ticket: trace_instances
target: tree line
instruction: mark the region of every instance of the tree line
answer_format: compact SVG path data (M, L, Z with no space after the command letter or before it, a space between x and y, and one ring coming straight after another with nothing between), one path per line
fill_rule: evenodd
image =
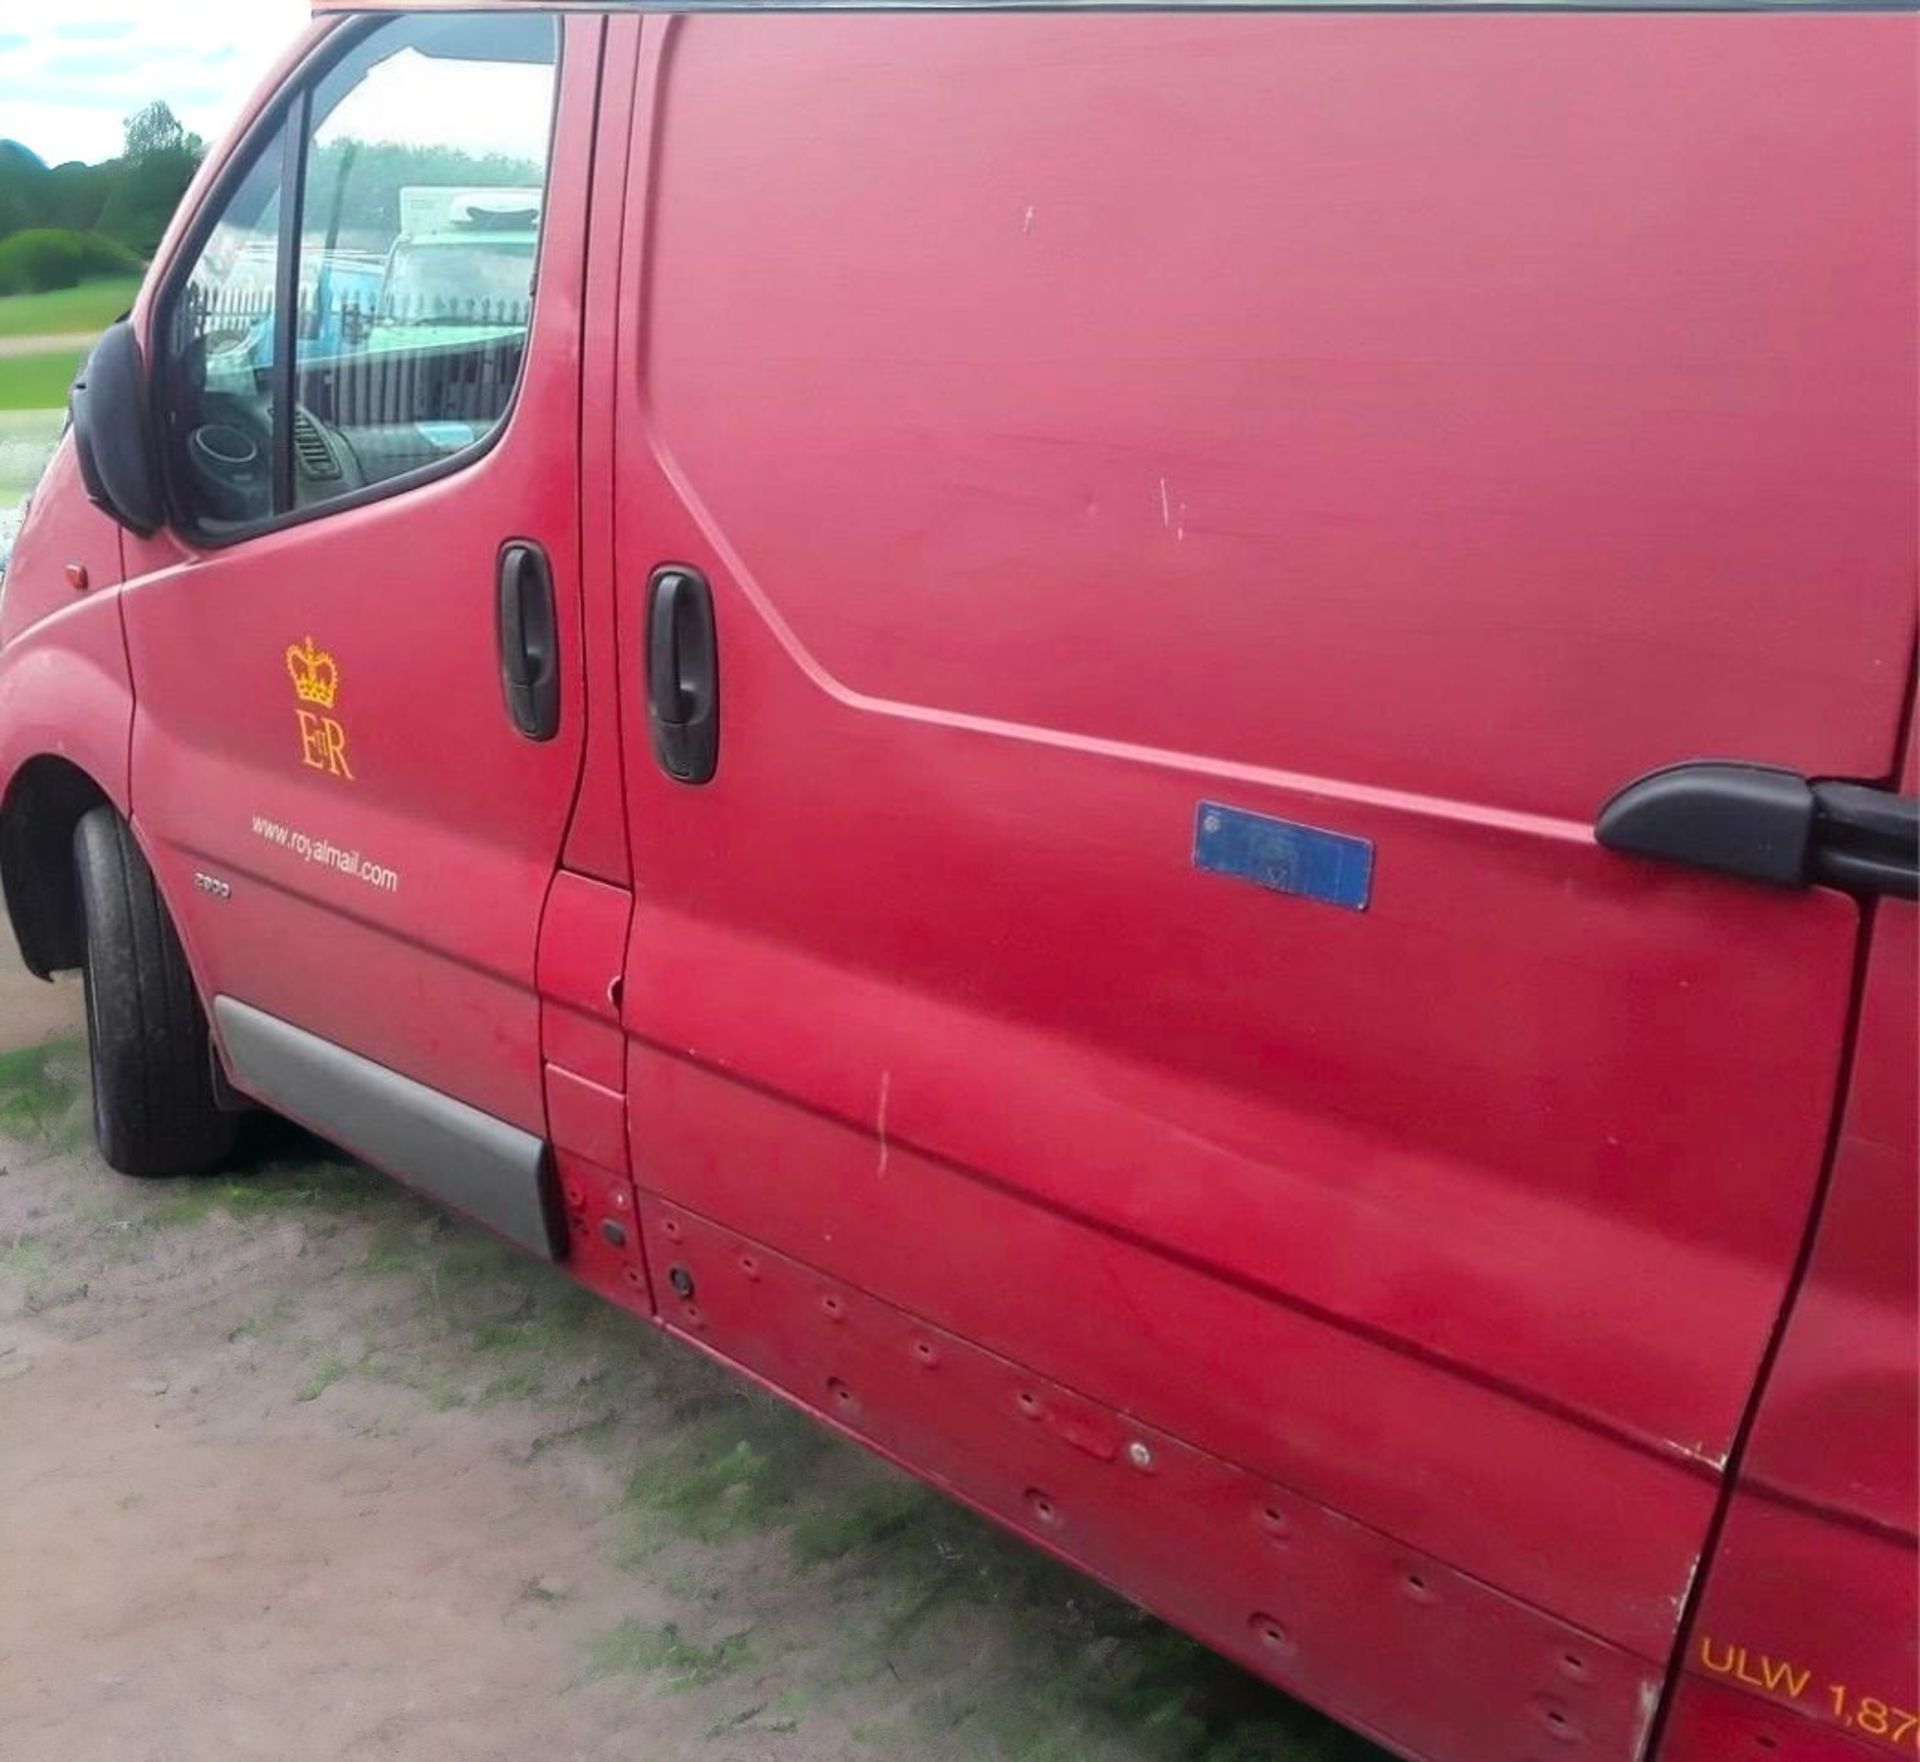
M125 120L123 153L99 164L68 162L50 166L19 141L0 139L0 295L72 286L94 275L137 272L151 258L204 153L205 142L185 129L168 105L157 101ZM400 231L401 190L408 185L537 188L545 181L539 163L497 154L475 155L453 147L348 139L315 148L308 166L308 210L334 247L384 251Z
M43 291L71 286L94 275L137 272L153 253L204 152L205 142L185 128L166 103L155 101L124 121L122 154L94 165L73 161L50 166L22 142L0 139L0 294Z

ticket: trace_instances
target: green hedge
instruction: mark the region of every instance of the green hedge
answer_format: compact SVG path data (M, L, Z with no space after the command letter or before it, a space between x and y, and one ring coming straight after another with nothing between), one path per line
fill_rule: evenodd
M142 260L132 251L100 235L42 227L17 233L0 242L0 295L41 292L71 287L92 276L139 272Z

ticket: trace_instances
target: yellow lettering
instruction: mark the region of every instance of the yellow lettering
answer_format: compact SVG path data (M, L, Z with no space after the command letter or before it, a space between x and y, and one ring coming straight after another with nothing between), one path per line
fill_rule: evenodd
M323 718L322 727L325 736L328 767L332 773L352 782L353 776L346 762L344 729L331 717Z
M304 709L297 709L296 713L301 733L302 763L308 767L323 770L328 769L328 743L321 717Z
M1810 1679L1810 1670L1804 1669L1797 1671L1787 1662L1776 1662L1762 1655L1761 1668L1768 1688L1777 1693L1784 1687L1789 1695L1797 1699L1803 1695Z
M1762 1678L1748 1674L1748 1655L1745 1648L1738 1648L1738 1657L1734 1673L1735 1680L1752 1687L1762 1688L1766 1686Z
M1730 1674L1734 1669L1736 1650L1732 1645L1726 1646L1723 1658L1716 1661L1713 1655L1713 1641L1703 1632L1700 1642L1700 1660L1704 1668L1715 1674Z
M334 718L299 708L296 712L300 728L302 761L304 765L352 781L353 775L347 763L345 731Z

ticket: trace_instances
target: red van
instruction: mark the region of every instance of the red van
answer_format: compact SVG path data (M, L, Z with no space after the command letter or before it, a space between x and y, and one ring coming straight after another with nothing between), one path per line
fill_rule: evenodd
M130 318L100 342L11 563L0 622L0 873L28 965L85 969L100 1146L129 1175L214 1164L245 1105L281 1110L522 1245L1397 1750L1433 1762L1854 1762L1920 1748L1916 1647L1916 243L1920 19L1864 9L499 4L327 7L197 182Z

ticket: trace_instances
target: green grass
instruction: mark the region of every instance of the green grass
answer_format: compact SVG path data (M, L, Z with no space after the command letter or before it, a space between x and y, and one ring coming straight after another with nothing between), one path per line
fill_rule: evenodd
M57 350L50 352L0 358L0 410L13 411L61 409L66 405L69 388L86 351Z
M152 1231L194 1226L220 1213L242 1221L257 1216L294 1212L327 1218L333 1214L352 1213L394 1202L394 1186L365 1166L342 1160L326 1158L275 1161L238 1176L211 1175L164 1188L133 1219L141 1230Z
M294 1397L297 1402L308 1402L316 1399L354 1368L354 1364L338 1353L330 1353L323 1358Z
M77 287L46 293L0 297L0 339L64 336L98 332L129 307L139 286L139 277L111 277L86 282ZM0 411L56 410L65 407L67 392L86 350L65 346L0 358Z
M290 1297L283 1293L274 1298L265 1308L235 1325L226 1336L229 1343L245 1340L269 1338L284 1331L294 1316L294 1306Z
M1258 1683L1228 1662L945 1498L846 1444L787 1407L755 1391L709 1387L681 1404L664 1439L644 1449L618 1509L625 1533L614 1558L627 1568L652 1567L670 1540L720 1547L752 1534L779 1533L796 1567L821 1579L820 1602L840 1610L839 1682L883 1681L899 1715L855 1737L880 1757L912 1753L933 1729L964 1737L979 1754L1016 1762L1076 1762L1090 1754L1124 1753L1143 1762L1385 1762L1371 1745ZM1006 1640L1009 1663L982 1675L952 1649L985 1611ZM788 1700L794 1707L830 1697L836 1683L812 1681Z
M90 1228L109 1261L126 1262L146 1254L154 1237L166 1232L194 1229L220 1216L242 1224L285 1216L297 1218L308 1240L322 1240L339 1229L342 1221L376 1207L414 1204L365 1166L327 1157L293 1156L240 1165L238 1171L164 1182L115 1182L76 1198L69 1209L75 1221ZM77 1148L88 1140L91 1125L84 1105L75 1105L60 1130L57 1148ZM235 1337L267 1332L287 1320L284 1305L242 1327ZM0 1132L5 1132L5 1088L0 1085Z
M825 1470L857 1462L830 1434L776 1400L753 1391L728 1389L676 1414L677 1423L665 1441L645 1454L631 1476L620 1507L626 1536L618 1557L630 1565L651 1557L665 1537L679 1537L712 1545L777 1528L792 1529L819 1515L807 1498ZM831 1503L840 1519L855 1522L843 1498Z
M79 1036L67 1035L0 1054L0 1134L18 1138L43 1148L52 1147L57 1139L64 1145L84 1091L86 1051Z
M64 415L61 409L0 411L0 511L14 505L36 485L59 438Z
M0 1272L32 1288L42 1285L52 1276L55 1266L49 1251L43 1243L31 1238L21 1238L0 1252Z
M581 1682L626 1675L658 1675L665 1690L672 1692L702 1687L732 1674L752 1660L746 1632L733 1633L707 1645L687 1640L673 1622L655 1627L629 1618L588 1640L588 1661Z
M568 1436L602 1433L611 1425L612 1388L600 1389L593 1400L595 1416L580 1415L581 1391L606 1382L616 1364L633 1374L635 1341L647 1339L631 1318L587 1291L557 1270L529 1260L501 1243L449 1222L411 1201L399 1200L397 1210L377 1225L358 1270L409 1286L424 1349L399 1356L377 1352L360 1369L364 1374L416 1389L434 1408L485 1407L511 1401L566 1408L577 1416Z
M0 338L58 334L102 330L131 307L142 279L137 276L115 276L86 281L76 287L44 293L0 296Z

